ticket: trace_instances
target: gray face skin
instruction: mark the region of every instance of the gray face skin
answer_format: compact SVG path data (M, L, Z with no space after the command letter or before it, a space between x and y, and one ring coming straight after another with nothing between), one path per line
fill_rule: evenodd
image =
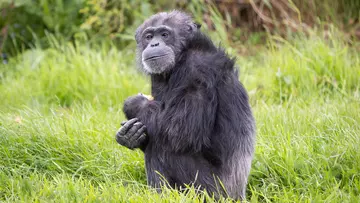
M151 75L165 73L174 68L180 57L183 50L186 49L188 43L200 26L194 23L189 15L178 11L174 11L169 13L160 13L153 16L137 28L135 36L137 44L137 61L142 70Z
M158 74L162 73L171 68L175 65L175 54L171 47L167 44L171 44L170 40L174 39L173 32L170 27L164 26L160 26L156 27L150 27L143 31L143 42L147 43L146 47L142 53L142 64L145 71L151 74Z

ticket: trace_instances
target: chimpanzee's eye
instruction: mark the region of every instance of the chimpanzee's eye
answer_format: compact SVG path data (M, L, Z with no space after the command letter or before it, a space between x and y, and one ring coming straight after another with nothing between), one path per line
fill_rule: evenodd
M162 37L165 38L167 38L169 34L165 32L163 34L162 32Z
M146 37L147 40L151 40L153 37L153 35L151 34L147 34Z
M192 31L192 27L189 25L188 24L187 29L188 31Z

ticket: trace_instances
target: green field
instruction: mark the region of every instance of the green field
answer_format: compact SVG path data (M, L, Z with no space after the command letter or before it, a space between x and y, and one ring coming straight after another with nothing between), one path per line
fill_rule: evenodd
M196 196L193 188L188 195L167 189L160 195L147 186L142 151L131 151L117 144L114 136L124 117L121 109L123 100L129 96L141 92L149 94L150 86L149 79L135 68L134 46L130 45L129 51L120 51L109 45L93 47L58 42L54 41L49 49L34 48L10 59L9 64L0 64L0 201L9 202L202 202L206 195ZM321 33L286 41L275 37L259 53L249 56L237 56L237 63L240 68L240 79L248 90L257 125L257 144L247 194L247 201L255 202L360 202L360 53L358 45L346 43L340 35L334 32L325 40ZM234 49L229 49L229 53L235 53Z

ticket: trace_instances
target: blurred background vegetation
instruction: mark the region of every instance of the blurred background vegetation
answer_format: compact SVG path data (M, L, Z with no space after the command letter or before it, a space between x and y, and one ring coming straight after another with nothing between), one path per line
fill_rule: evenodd
M227 42L232 44L239 52L249 52L248 47L241 47L246 43L253 45L262 44L266 41L267 33L276 34L287 38L297 32L306 33L312 32L314 27L320 27L325 30L334 25L345 33L348 40L360 39L360 0L354 0L217 0L213 1L207 0L182 0L170 1L162 0L158 1L140 0L129 1L119 0L0 0L0 52L9 55L14 55L27 48L37 46L45 48L49 46L48 35L55 35L57 39L68 41L76 40L93 43L108 41L114 44L121 49L133 42L133 34L135 29L145 18L159 11L175 9L180 9L190 12L196 20L202 23L205 29L217 31L216 35Z
M143 155L139 150L132 151L118 145L114 139L114 135L124 117L122 111L123 101L131 95L150 92L150 80L135 68L135 48L134 31L143 20L157 12L174 9L181 9L191 13L196 21L202 24L202 29L217 43L221 43L231 55L237 57L236 63L240 68L240 80L248 91L251 104L257 124L257 143L248 186L247 199L252 202L359 202L360 190L360 39L360 0L180 0L172 1L158 0L0 0L0 202L205 202L196 196L195 190L187 194L166 190L163 195L146 187L146 182Z

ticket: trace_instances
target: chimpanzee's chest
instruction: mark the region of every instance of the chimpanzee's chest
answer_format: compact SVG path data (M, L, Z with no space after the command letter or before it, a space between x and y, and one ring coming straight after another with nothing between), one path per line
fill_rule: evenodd
M188 76L180 78L178 78L176 74L168 76L159 76L161 75L152 76L151 81L151 90L152 95L156 101L161 101L166 103L170 101L174 98L183 95L188 88L189 84L191 84L191 81Z
M173 87L169 85L163 84L162 85L156 84L157 85L152 85L152 95L156 101L161 101L165 103L167 103L175 98L176 98L182 94L183 94L181 90L180 92L180 88Z

